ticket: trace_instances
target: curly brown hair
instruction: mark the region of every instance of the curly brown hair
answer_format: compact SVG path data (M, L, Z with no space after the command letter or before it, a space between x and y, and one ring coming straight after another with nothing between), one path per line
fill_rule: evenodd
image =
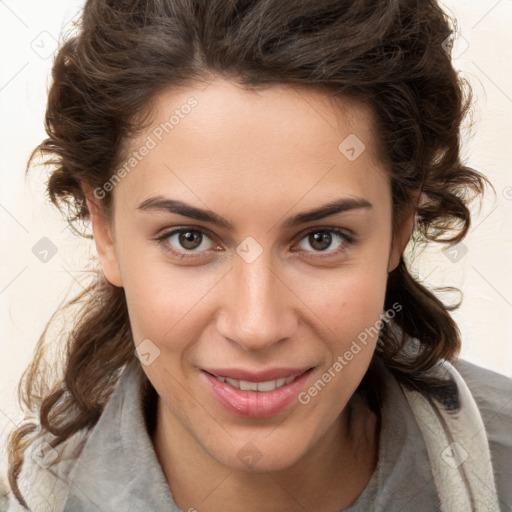
M391 174L394 227L411 207L416 209L414 244L433 242L453 244L463 240L470 226L469 202L484 192L487 177L460 162L460 127L473 102L470 88L453 67L449 51L457 23L432 0L87 0L77 31L62 44L54 60L45 121L47 137L33 152L27 165L27 173L38 154L52 170L46 187L51 202L63 212L70 224L89 221L85 189L102 187L126 158L126 144L148 121L153 99L164 89L209 81L219 75L245 87L289 83L324 89L326 93L363 102L373 111L381 161ZM38 422L27 422L11 434L9 450L9 481L16 497L24 505L17 483L26 448L42 430L53 434L55 447L80 430L95 426L124 366L135 356L124 290L109 283L101 271L93 271L94 281L63 308L80 306L67 336L63 377L48 383L45 337L54 314L40 337L35 356L20 383L20 396L26 407L38 415ZM403 307L393 317L394 330L384 321L371 365L357 390L375 410L379 405L379 389L375 361L384 363L402 384L428 395L446 396L447 382L426 377L426 372L442 359L453 360L460 351L460 333L450 313L459 304L448 306L411 274L403 256L397 268L389 274L385 309L399 302ZM408 336L419 340L419 351L406 358L398 357ZM99 204L103 215L111 219L112 196L108 193ZM425 199L420 205L410 198L419 190ZM91 233L73 228L77 234L91 238Z

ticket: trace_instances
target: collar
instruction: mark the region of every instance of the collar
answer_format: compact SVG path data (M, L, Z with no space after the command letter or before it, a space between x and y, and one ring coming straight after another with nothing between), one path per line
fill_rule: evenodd
M80 457L63 512L77 512L94 510L109 511L119 510L128 511L153 510L157 511L179 512L180 510L174 503L170 490L158 460L145 425L142 390L143 374L136 359L125 368L114 391L99 420L86 442Z

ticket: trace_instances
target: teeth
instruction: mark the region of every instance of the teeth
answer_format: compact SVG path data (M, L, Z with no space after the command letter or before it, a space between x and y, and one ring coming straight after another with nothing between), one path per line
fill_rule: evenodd
M292 376L285 378L281 378L274 380L263 382L258 383L218 376L215 377L223 382L226 382L232 386L245 391L260 391L264 392L271 391L275 389L283 386L292 382L297 376Z
M235 387L240 388L239 383L239 381L234 379L228 378L226 378L226 382L231 385Z
M241 390L248 391L257 391L258 389L258 383L251 382L245 381L239 381L239 387Z

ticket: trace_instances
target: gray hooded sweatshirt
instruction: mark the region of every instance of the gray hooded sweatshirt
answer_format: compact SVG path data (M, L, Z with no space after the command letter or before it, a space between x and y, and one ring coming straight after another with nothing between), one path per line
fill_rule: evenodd
M208 512L207 503L198 502L193 509L183 510L177 506L157 458L145 422L142 401L141 384L134 364L141 364L136 360L125 368L112 395L95 427L91 431L79 433L55 449L42 439L27 450L19 482L22 493L32 512ZM385 384L385 399L381 414L378 462L371 479L357 499L343 512L430 512L446 510L442 505L419 422L396 379L387 370ZM512 512L512 379L460 359L454 365L460 373L474 398L485 427L499 508L493 505L488 511ZM12 498L8 512L20 512L24 509ZM462 464L471 464L471 453L466 455L468 461Z

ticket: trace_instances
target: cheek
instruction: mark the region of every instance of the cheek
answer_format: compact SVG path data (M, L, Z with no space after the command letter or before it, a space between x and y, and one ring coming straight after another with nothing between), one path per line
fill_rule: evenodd
M353 316L355 323L364 323L369 320L372 320L381 313L384 305L387 277L387 273L369 269L349 277L351 278L344 283L344 307L347 311L347 314Z
M135 246L124 254L122 271L123 281L134 340L136 345L146 338L150 339L163 350L181 351L198 336L198 330L204 322L201 318L202 311L206 314L204 306L208 301L209 296L219 278L216 273L198 270L191 267L176 267L165 261L165 257L158 254L154 250L142 249Z
M374 260L371 265L356 263L330 271L304 277L298 274L294 278L293 288L309 309L313 312L317 319L315 323L323 325L322 331L326 332L327 336L346 341L356 336L366 328L374 324L383 312L387 280L387 273L383 266Z

